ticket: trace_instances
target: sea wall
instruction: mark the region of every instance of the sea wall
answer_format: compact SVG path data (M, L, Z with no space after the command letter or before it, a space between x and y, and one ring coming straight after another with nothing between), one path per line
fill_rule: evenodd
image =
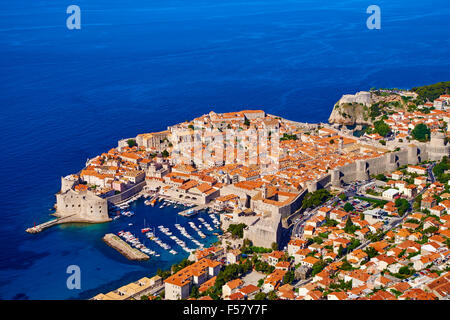
M330 172L331 182L332 185L338 187L342 182L349 183L356 181L367 180L372 175L391 172L401 166L410 164L413 165L417 164L422 161L428 160L427 145L418 146L414 145L409 145L401 150L387 153L379 157L365 160L358 160L355 162L335 169Z
M116 204L128 199L129 198L140 192L144 187L146 185L146 181L145 180L128 189L116 195L111 196L106 198L107 202L112 204Z

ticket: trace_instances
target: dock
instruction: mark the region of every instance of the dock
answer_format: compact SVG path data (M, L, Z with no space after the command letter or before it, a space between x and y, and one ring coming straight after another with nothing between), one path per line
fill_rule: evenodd
M67 216L51 220L35 226L26 229L26 232L31 234L38 233L50 227L61 223L65 220L75 215L76 214L72 214L72 215Z
M193 211L194 213L204 209L208 207L209 206L205 204L203 205L198 205L192 208L187 209L178 213L179 215L184 216L189 216L192 214L188 214L188 212Z

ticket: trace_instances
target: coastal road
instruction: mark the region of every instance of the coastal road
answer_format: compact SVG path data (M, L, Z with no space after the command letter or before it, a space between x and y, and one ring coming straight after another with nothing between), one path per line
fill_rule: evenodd
M430 177L431 183L434 183L436 181L433 171L434 166L435 168L436 163L433 163L432 165L427 168L428 174Z

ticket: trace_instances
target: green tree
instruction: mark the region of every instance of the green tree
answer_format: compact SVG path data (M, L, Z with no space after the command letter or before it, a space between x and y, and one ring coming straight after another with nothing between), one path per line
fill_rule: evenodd
M433 101L441 95L446 93L446 92L450 90L450 81L443 81L445 82L440 82L433 84L420 87L415 87L411 89L412 91L416 92L419 96L420 102L429 101Z
M293 135L285 133L284 132L283 137L280 138L280 141L291 140L296 140L298 139L297 136L298 135L292 134Z
M343 257L345 253L345 250L341 244L338 249L338 257Z
M162 153L162 157L163 157L165 158L169 156L169 152L166 150L165 149Z
M450 175L445 173L446 170L450 169L450 163L448 157L444 156L440 162L434 166L433 171L433 173L438 181L442 183L447 184L448 181L450 177Z
M127 142L128 146L131 148L135 146L137 146L136 140L134 139L128 139Z
M313 238L314 243L321 244L323 243L323 241L322 237L318 236Z
M348 271L353 269L353 268L349 262L345 259L344 258L343 263L340 268L341 270Z
M319 189L319 190L306 194L302 202L302 208L306 209L307 208L318 206L323 203L327 201L331 196L330 192L328 190L324 189Z
M422 195L420 195L416 197L413 204L413 209L416 210L420 210L422 198Z
M194 263L194 262L185 258L177 264L174 264L171 269L172 271L172 273L176 273L181 270L190 265Z
M397 209L401 217L402 216L403 216L407 210L408 210L410 206L408 201L407 200L402 198L399 198L395 200L395 206Z
M350 217L346 220L345 228L344 226L344 230L346 233L350 233L352 234L356 231L358 227L355 225L353 223Z
M238 224L230 224L227 230L227 231L231 233L233 237L239 238L243 238L243 231L246 226L246 224L245 223L242 223Z
M271 245L272 250L278 250L278 244L275 242L274 241Z
M286 272L286 273L283 278L283 283L291 284L293 282L294 278L294 273L293 271L290 271Z
M264 292L260 292L258 293L254 296L254 300L265 300L266 298L266 294Z
M399 269L399 274L406 275L412 275L414 271L412 270L407 266L404 266Z
M328 227L333 227L339 224L338 221L331 219L329 219L327 218L324 225Z
M257 285L258 287L262 287L262 286L264 283L264 279L259 279Z
M275 291L271 290L273 291L271 291L267 294L267 298L270 300L278 300L278 297Z
M319 273L324 269L326 265L324 261L322 260L320 260L314 264L312 268L311 275L314 276Z
M352 238L351 242L350 243L347 248L349 250L347 251L352 251L361 244L360 240L356 239L357 238Z
M372 258L378 255L378 252L372 247L368 246L364 251L368 256L370 258Z
M391 131L391 130L388 124L385 123L384 120L379 120L374 123L375 132L384 137L386 137Z
M166 279L167 278L171 275L171 271L169 270L163 271L163 270L158 268L157 271L157 275L161 277L162 279Z
M191 292L190 297L197 298L200 296L198 287L194 285L192 288Z
M413 138L416 140L423 142L428 141L430 138L430 130L425 124L421 123L418 123L414 128L411 133Z
M350 203L348 202L346 203L345 203L344 207L343 207L346 212L349 212L355 210L354 206Z

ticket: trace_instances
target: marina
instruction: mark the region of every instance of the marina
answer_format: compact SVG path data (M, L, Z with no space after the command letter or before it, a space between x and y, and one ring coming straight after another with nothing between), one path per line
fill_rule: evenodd
M151 250L141 243L138 237L135 236L130 232L121 231L117 234L133 247L145 253L150 255L159 256L155 251Z
M121 227L116 233L120 238L133 248L152 257L152 259L166 259L166 257L184 256L193 253L196 249L200 249L210 245L212 240L216 238L220 231L220 224L216 216L210 212L208 215L208 208L205 206L186 205L179 202L154 195L150 195L143 193L133 201L122 205L112 207L110 213L114 223ZM189 210L195 211L196 219L189 215L180 215L180 212L188 212ZM141 240L138 235L142 235Z

